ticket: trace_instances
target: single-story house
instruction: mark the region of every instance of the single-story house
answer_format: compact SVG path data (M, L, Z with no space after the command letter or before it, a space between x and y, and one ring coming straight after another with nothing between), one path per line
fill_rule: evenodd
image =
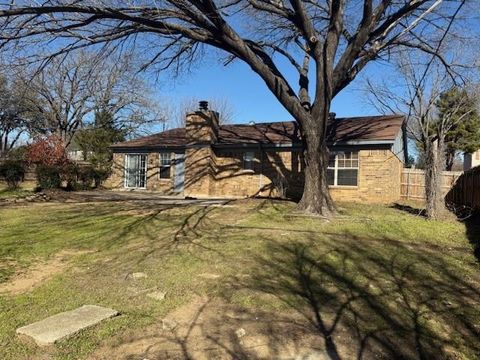
M233 198L255 196L281 196L297 198L301 195L304 181L301 137L297 122L292 121L282 122L219 125L219 113L209 110L204 103L202 109L187 115L185 128L177 128L129 141L112 145L114 163L112 174L105 184L109 187L119 189L141 189L171 195L176 194L187 197ZM334 118L333 114L328 127L328 144L330 155L328 170L328 180L333 198L337 200L354 200L368 202L390 202L400 199L400 179L406 156L406 138L404 132L404 115Z

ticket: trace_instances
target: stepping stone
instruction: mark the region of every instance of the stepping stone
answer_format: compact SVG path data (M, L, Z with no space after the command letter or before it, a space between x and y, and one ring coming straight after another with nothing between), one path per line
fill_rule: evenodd
M134 272L136 273L132 273L131 275L133 279L139 279L146 278L148 277L146 273L140 272Z
M118 315L118 312L115 310L94 305L85 305L76 309L54 315L45 319L17 329L16 333L31 337L39 345L49 345L54 343L59 340L74 334L81 330L94 325L108 318Z
M167 319L163 319L162 322L162 329L168 331L173 331L177 326L178 325L176 321L175 320Z
M166 293L167 292L159 291L155 291L151 293L149 293L145 296L154 300L161 301L165 299Z
M203 274L199 274L198 276L206 279L216 279L220 278L220 275L211 273L201 273Z

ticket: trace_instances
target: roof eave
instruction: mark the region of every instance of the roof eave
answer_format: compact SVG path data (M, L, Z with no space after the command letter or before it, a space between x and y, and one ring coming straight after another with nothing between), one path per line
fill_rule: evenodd
M110 149L114 152L119 153L117 152L137 151L148 152L146 151L165 150L170 150L168 149L177 150L181 150L185 149L185 145L163 145L147 146L143 146L139 145L141 146L110 146Z

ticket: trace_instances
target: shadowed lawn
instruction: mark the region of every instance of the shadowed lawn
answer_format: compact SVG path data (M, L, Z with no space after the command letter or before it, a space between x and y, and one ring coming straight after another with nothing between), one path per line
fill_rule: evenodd
M34 189L36 185L36 183L31 181L22 182L18 188L16 189L9 189L4 181L0 181L0 200L4 198L14 197L24 197L32 194Z
M223 207L185 206L176 208L143 201L77 204L33 204L0 208L0 282L9 283L36 264L47 261L60 252L68 250L69 256L60 272L24 294L0 294L0 358L12 359L45 357L74 359L92 356L98 348L113 347L133 337L139 337L167 314L201 296L251 312L262 311L269 314L256 322L264 321L269 333L262 333L281 344L286 321L291 332L312 335L311 349L320 349L331 359L391 358L406 359L480 359L480 266L473 253L471 228L467 238L465 226L458 222L432 222L398 209L377 205L342 204L341 214L331 222L295 215L293 203L262 200L234 201ZM122 315L49 348L41 349L14 334L14 328L84 304L96 304L118 309ZM238 358L261 357L239 340L219 338L217 342L219 348L231 347ZM143 290L157 288L167 292L166 299L158 303L146 297ZM179 358L196 358L188 352L188 341L184 341ZM145 272L149 278L132 280L132 272ZM271 344L273 357L283 354ZM211 325L208 332L220 332Z

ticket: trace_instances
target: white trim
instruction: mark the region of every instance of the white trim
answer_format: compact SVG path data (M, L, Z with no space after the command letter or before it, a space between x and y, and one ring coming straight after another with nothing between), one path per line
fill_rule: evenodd
M158 179L161 181L171 181L172 179L172 152L168 150L166 151L159 151L158 154ZM170 159L170 163L168 166L170 169L170 176L167 178L162 178L161 175L161 170L162 166L165 167L166 167L166 165L162 165L162 160L161 158L162 154L168 154Z
M148 160L148 154L146 153L126 153L124 157L124 188L127 189L141 189L146 190L147 188L147 180ZM145 186L143 187L128 187L127 184L127 157L132 155L143 156L145 157L145 171L144 169L145 177L144 182Z
M334 188L358 188L359 179L360 165L360 160L359 151L338 151L336 152L332 152L331 154L335 156L335 164L333 168L329 166L327 166L327 171L330 170L334 170L334 184L332 185L327 184L329 187ZM338 170L357 170L357 181L356 185L338 185ZM348 153L356 153L357 155L357 167L339 167L338 164L338 154L339 152ZM350 161L352 161L351 158Z
M255 166L255 151L244 151L243 154L243 159L242 170L245 171L249 171L254 172ZM250 163L251 168L246 169L245 165L247 162Z

